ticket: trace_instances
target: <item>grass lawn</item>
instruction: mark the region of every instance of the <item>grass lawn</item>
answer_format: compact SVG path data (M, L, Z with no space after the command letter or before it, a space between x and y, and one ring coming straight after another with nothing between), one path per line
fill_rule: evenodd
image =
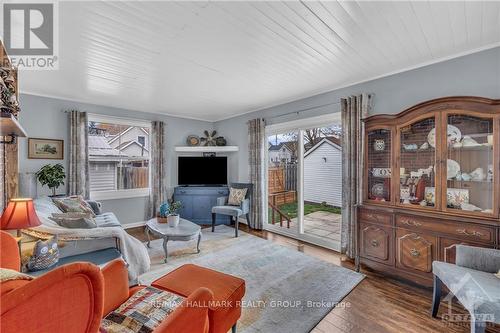
M331 212L332 213L341 214L341 208L332 206L326 204L322 204L304 203L304 215L319 211ZM297 217L297 203L290 203L279 206L279 208L282 212L286 214L291 218ZM268 218L271 219L271 211Z

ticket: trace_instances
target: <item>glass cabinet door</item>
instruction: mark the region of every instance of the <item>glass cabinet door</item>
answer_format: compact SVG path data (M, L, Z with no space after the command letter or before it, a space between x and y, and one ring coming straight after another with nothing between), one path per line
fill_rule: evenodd
M366 199L381 202L391 202L391 177L392 173L391 166L391 154L392 142L391 131L388 129L375 129L367 132L367 160L366 195Z
M494 160L493 147L494 143L493 128L493 118L483 118L462 114L447 114L447 163L446 182L447 186L446 193L446 208L450 210L458 210L493 215L494 191Z
M400 141L399 160L399 191L398 196L400 205L416 206L432 208L437 206L436 183L436 150L438 142L436 136L436 120L433 116L399 128Z

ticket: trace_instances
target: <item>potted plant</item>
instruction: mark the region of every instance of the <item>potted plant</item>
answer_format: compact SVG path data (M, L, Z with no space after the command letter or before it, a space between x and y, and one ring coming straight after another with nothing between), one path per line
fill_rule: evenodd
M37 179L41 184L42 186L47 185L52 191L52 196L56 196L56 191L59 186L64 185L65 173L64 168L62 164L57 164L53 165L49 164L42 167L39 171L35 173Z
M168 223L170 227L177 227L179 223L180 217L178 213L178 210L182 207L182 203L179 201L173 201L169 206L169 213L167 217Z
M176 201L169 204L170 203L163 203L160 207L159 213L157 217L158 224L159 223L168 223L170 227L176 227L179 223L180 215L179 217L178 210L182 207L182 203L180 201Z

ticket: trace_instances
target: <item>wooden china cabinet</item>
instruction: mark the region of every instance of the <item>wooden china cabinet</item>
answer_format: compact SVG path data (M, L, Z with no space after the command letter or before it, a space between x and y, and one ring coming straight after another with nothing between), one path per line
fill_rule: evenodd
M447 97L421 103L396 115L376 115L365 119L365 154L363 204L358 207L359 249L361 263L373 269L427 286L432 285L432 262L436 260L454 262L454 245L467 244L484 247L499 248L500 228L499 204L500 200L500 101L477 97Z

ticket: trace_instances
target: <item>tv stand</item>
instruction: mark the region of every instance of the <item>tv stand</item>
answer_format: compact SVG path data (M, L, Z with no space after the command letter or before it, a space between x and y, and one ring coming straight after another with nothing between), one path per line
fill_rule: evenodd
M218 197L227 197L229 194L229 190L227 186L208 186L177 186L174 190L174 200L182 202L182 207L180 210L180 216L197 224L204 225L211 225L212 221L211 211L212 207L216 205ZM230 217L217 214L216 224L230 224Z

